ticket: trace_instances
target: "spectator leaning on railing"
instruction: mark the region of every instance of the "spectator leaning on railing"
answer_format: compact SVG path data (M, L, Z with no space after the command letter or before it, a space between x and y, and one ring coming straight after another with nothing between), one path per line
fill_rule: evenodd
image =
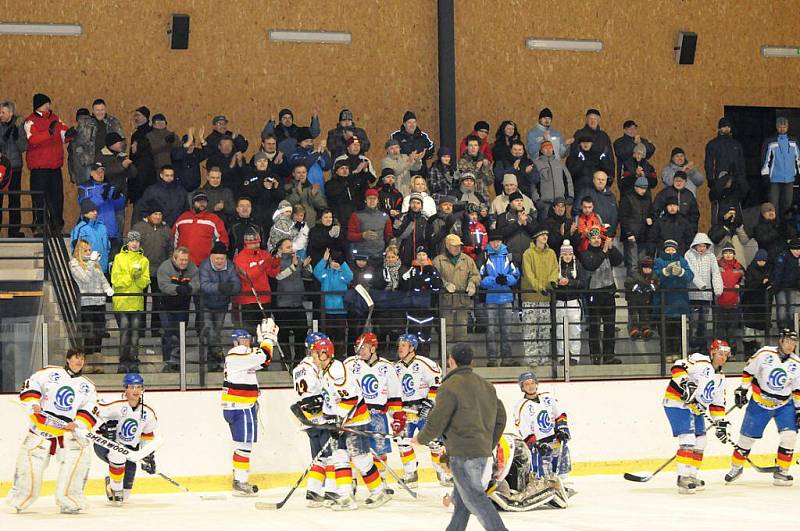
M509 257L507 248L502 242L502 236L497 230L491 230L488 235L489 243L485 249L485 261L480 271L481 279L480 285L481 289L490 291L486 294L487 331L486 336L486 348L488 359L487 366L513 366L511 334L513 330L513 304L514 294L513 290L519 280L520 273Z
M441 315L445 318L450 332L449 337L454 341L466 341L467 334L468 309L473 306L472 298L475 294L480 281L480 275L473 259L466 254L462 252L462 242L458 235L450 234L445 239L445 252L433 258L433 265L439 272L445 289L440 296Z
M692 285L694 274L685 258L679 252L678 243L673 240L668 240L663 243L663 252L655 261L653 266L661 289L657 291L653 301L653 306L658 307L663 316L665 325L660 332L666 351L666 361L669 363L680 357L681 333L681 327L680 323L681 315L688 315L691 310L688 290Z
M111 272L111 283L115 293L122 294L113 297L113 307L120 332L119 343L120 362L118 373L139 372L138 346L141 335L144 330L144 300L142 296L136 296L132 294L143 293L151 281L149 260L141 250L141 234L135 231L128 231L126 239L126 243L117 255L114 260Z
M105 309L106 295L111 297L114 293L103 272L100 263L101 256L99 252L93 250L90 243L84 240L77 240L75 243L72 258L69 265L73 278L77 284L80 293L81 319L83 343L83 349L87 356L100 354L102 339L106 331L105 320ZM103 372L95 366L92 370L85 370L89 373L98 373Z
M189 249L185 247L179 247L174 250L171 260L166 260L159 266L157 275L159 287L163 295L161 301L161 310L162 336L161 340L162 352L166 372L173 372L179 370L179 322L189 323L189 308L192 294L199 291L199 273L197 268L189 259Z
M323 307L326 331L336 345L336 352L344 358L345 352L345 329L347 325L347 313L344 306L343 295L353 278L353 274L341 253L334 254L327 248L321 259L314 265L313 272L321 287L323 294Z
M254 334L257 326L263 318L259 304L268 307L271 302L271 291L269 279L275 278L279 271L279 261L267 251L260 248L261 244L260 235L254 231L244 233L244 249L237 254L234 263L240 282L240 288L233 301L241 307L241 319L244 326ZM257 296L253 294L253 290L257 292Z
M557 284L559 273L558 261L554 251L548 247L548 230L541 226L535 230L531 244L522 257L522 301L523 307L522 318L524 323L525 355L525 363L530 366L542 365L546 363L549 356L550 327L551 323L550 310L550 290Z
M311 257L301 259L294 249L290 239L284 238L277 243L276 250L276 257L279 261L279 271L276 277L275 318L280 327L279 334L279 343L288 344L290 332L294 334L293 349L294 363L299 363L304 355L302 344L308 329L305 309L303 305L305 289L302 274L307 267L310 273Z
M706 329L707 324L713 324L713 301L723 292L723 285L718 263L713 251L713 244L705 233L697 233L685 255L688 264L694 275L693 281L695 289L688 294L692 304L692 309L690 323L690 343L694 349L702 349L708 344L710 339Z
M199 268L200 290L203 295L203 321L204 327L202 331L206 347L208 370L214 372L221 370L224 362L222 345L228 343L222 341L221 333L226 317L230 311L231 297L240 292L242 284L233 262L226 257L227 250L222 242L215 242L209 258L202 262Z

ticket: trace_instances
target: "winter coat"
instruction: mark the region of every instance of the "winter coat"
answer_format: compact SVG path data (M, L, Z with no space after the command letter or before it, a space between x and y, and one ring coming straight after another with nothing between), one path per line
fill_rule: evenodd
M285 191L283 187L279 185L278 187L268 189L263 187L263 180L258 186L258 193L252 192L255 196L252 200L252 217L263 229L264 233L268 234L274 222L274 216L280 202L285 199ZM248 195L247 190L243 194Z
M246 248L239 252L234 260L234 265L240 280L240 291L233 299L234 303L241 305L257 303L256 297L252 292L253 288L258 294L258 299L263 305L271 302L271 289L269 279L276 277L279 272L280 261L265 250Z
M391 168L394 172L396 186L404 196L411 192L411 174L412 170L416 172L420 170L422 166L422 161L411 162L409 155L400 153L396 158L388 155L381 160L381 169Z
M227 247L229 243L228 235L223 222L217 215L207 211L201 212L187 211L179 217L172 229L173 236L175 240L175 247L188 247L190 260L197 266L204 260L208 258L214 243L219 240Z
M475 190L477 193L484 194L488 188L489 185L493 185L494 181L494 176L491 161L489 161L480 152L474 157L466 153L458 160L457 167L462 179L465 173L471 173L475 178ZM481 164L479 169L477 165L484 160L488 161Z
M513 289L519 280L520 272L510 259L507 248L503 243L496 251L491 245L486 246L484 262L479 272L481 277L480 288L489 291L486 295L486 304L492 305L511 304L514 298ZM499 276L505 276L505 282L501 284L497 280Z
M549 131L550 141L552 143L554 156L561 160L565 158L569 150L569 146L565 144L565 140L562 134L558 131L551 127L547 128L539 123L527 133L526 142L526 146L529 156L536 158L541 153L541 143L545 140L544 133L547 129Z
M425 244L431 254L438 255L445 252L445 246L444 241L447 235L454 234L461 236L462 232L463 211L447 215L442 212L438 212L427 220L425 238Z
M549 292L557 282L560 270L555 252L548 247L541 249L537 248L535 242L532 241L522 257L522 278L521 285L523 302L536 303L547 303L550 299Z
M408 291L414 294L415 299L420 300L420 296L426 307L433 311L432 295L440 293L443 289L443 282L438 270L432 266L430 259L426 263L421 265L415 261L412 266L403 271L404 266L401 266L401 280L399 286L399 291Z
M771 265L769 261L761 268L754 259L747 268L745 274L744 287L740 290L743 325L758 330L763 330L771 324L771 302L773 294L773 290L771 282Z
M138 172L135 165L131 163L126 169L122 163L128 156L123 152L114 152L104 146L96 160L102 162L105 168L105 182L112 184L123 194L128 197L128 190L132 182L134 187L137 186Z
M470 136L472 136L479 139L479 150L483 155L486 158L491 161L497 160L493 156L493 152L492 147L489 142L488 137L480 140L477 131L473 130L470 134L466 136L460 141L458 155L460 158L467 151L467 141Z
M150 270L151 276L155 276L158 268L164 261L170 259L173 248L173 241L171 231L163 221L160 225L152 225L147 220L142 220L133 225L131 230L139 232L141 236L141 249L151 265Z
M588 136L592 138L593 142L592 149L599 154L604 154L609 164L609 169L607 172L609 176L609 186L614 176L615 163L614 165L614 152L612 148L612 143L607 133L598 126L597 129L593 129L586 124L584 127L576 131L572 136L575 140L570 147L570 156L575 155L580 149L580 144L577 140L583 136Z
M173 227L179 216L183 213L189 210L189 205L185 191L181 185L175 180L169 183L164 182L159 176L158 182L148 187L136 204L134 219L143 219L145 217L145 212L150 212L157 208L163 212L163 221L168 227Z
M269 120L266 124L261 133L261 139L270 134L274 134L278 142L278 149L283 152L288 156L294 153L298 147L296 139L298 135L298 129L301 127L294 123L290 126L286 127L281 123L275 124L274 120ZM311 138L316 139L321 133L320 125L318 116L312 116L308 127Z
M593 146L590 150L584 151L579 147L570 154L566 161L566 166L572 178L574 191L592 187L593 175L596 171L603 170L609 177L608 183L609 187L613 181L613 162L608 154L602 152L600 149ZM576 141L572 146L579 145ZM580 200L579 194L575 199Z
M400 128L391 134L390 138L397 140L399 142L401 153L408 155L413 152L420 152L424 151L423 159L423 168L424 166L424 161L428 160L433 154L435 146L428 134L424 132L418 127L410 134L406 131L404 126L401 124Z
M485 196L481 193L477 191L477 187L471 189L461 186L458 188L450 191L450 195L456 198L455 210L459 210L466 207L469 203L480 206L487 203ZM435 209L435 202L433 205Z
M163 295L160 299L161 310L185 312L189 310L192 294L197 294L200 288L199 277L199 269L189 260L186 269L178 269L173 260L171 258L166 260L158 267L157 274L158 286ZM190 295L179 295L177 291L177 286L183 284L188 285L191 289Z
M644 243L648 241L650 227L646 222L646 218L654 219L652 200L649 193L645 193L642 197L634 191L631 191L621 197L619 210L619 216L621 228L621 239L626 240L629 236L633 235L638 243Z
M93 263L88 263L86 268L83 267L77 258L72 258L69 263L70 270L72 277L75 281L81 294L103 294L111 287L102 271L98 270ZM95 296L80 296L80 303L81 307L90 306L105 306L106 300L106 295L99 295Z
M658 183L657 175L653 166L645 158L637 162L634 158L624 160L622 167L618 183L619 190L621 195L633 192L634 184L638 176L637 172L640 167L643 172L643 176L648 180L649 189L654 189Z
M205 140L207 144L208 153L210 158L220 153L219 150L219 142L224 138L230 138L234 143L232 153L240 152L245 153L250 145L248 141L242 134L236 134L232 131L228 130L224 133L221 133L215 130L212 130Z
M276 219L270 230L267 248L270 252L274 252L278 243L283 239L288 239L292 241L294 251L298 253L301 258L305 258L311 230L306 222L295 222L291 217L282 215Z
M181 146L180 139L176 137L175 133L165 128L166 129L154 129L147 134L154 160L155 166L158 170L165 165L171 164L171 153L174 146Z
M330 235L335 226L325 226L321 224L317 224L309 232L306 256L311 257L311 263L316 265L322 258L326 248L330 250L332 255L340 254L343 256L347 256L346 227L339 225L339 233L335 236Z
M410 210L402 215L393 223L393 235L398 241L400 259L403 264L409 267L416 256L416 250L418 246L424 246L426 243L425 238L427 222L426 216L422 212L417 213Z
M734 308L738 306L739 300L739 288L743 282L745 273L743 266L735 259L728 261L721 258L718 262L723 285L723 292L717 296L716 302L719 306L725 308Z
M581 291L585 290L588 284L588 274L577 256L573 256L573 259L568 263L559 257L558 265L559 267L559 272L558 276L568 279L568 285L562 286L557 284L554 289L557 301L565 301L581 299L583 295Z
M482 252L488 244L488 232L485 226L479 221L472 221L464 218L461 224L462 230L461 239L463 243L462 251L472 258L476 262L476 266L481 266L483 258Z
M558 158L554 155L549 157L542 155L534 160L534 165L539 176L539 195L542 202L552 203L558 197L564 198L569 203L573 203L575 196L573 185L573 177L560 158Z
M345 153L347 148L344 135L346 130L352 132L353 136L357 137L361 146L361 153L364 154L368 152L371 146L370 141L366 132L363 128L357 127L354 122L352 126L345 128L337 123L336 127L327 131L326 144L327 149L334 158Z
M293 168L300 163L304 163L307 167L307 183L309 186L315 184L319 185L323 198L326 193L326 181L324 176L324 172L330 170L332 166L331 158L326 150L321 153L315 151L313 147L306 148L298 146L294 152L289 156L288 161L289 165Z
M616 234L619 218L617 201L609 185L604 190L598 191L593 185L579 192L577 196L581 201L583 197L591 197L593 201L594 211L600 218L603 224L608 226L606 229L608 236L612 237ZM574 210L579 213L579 208Z
M453 164L445 165L439 160L432 165L429 171L429 190L432 195L439 194L444 195L455 186L460 178L460 172L457 167L457 164Z
M687 176L686 184L685 188L690 190L697 197L697 190L705 181L705 177L697 167L687 171L684 166L679 166L671 161L661 170L661 178L665 188L668 187L672 187L675 172L680 171L684 171Z
M353 274L346 262L342 262L338 270L333 269L329 264L329 261L322 259L313 268L314 277L321 283L321 290L324 294L324 305L325 313L330 314L346 314L344 303L344 295L353 279Z
M77 126L77 135L73 141L74 146L73 149L78 163L83 166L88 166L96 161L100 153L100 149L97 149L97 137L99 126L99 122L96 117L90 116L84 123ZM125 136L120 120L108 113L102 121L104 122L105 136L112 132L119 134L124 140ZM105 138L102 138L99 148L105 148ZM123 152L126 148L126 144L123 139Z
M649 275L645 275L640 268L636 268L632 275L626 277L624 284L626 291L625 297L629 307L634 307L643 308L651 305L655 292L658 288L659 284L659 279L654 269Z
M653 209L656 216L661 216L665 214L667 200L675 198L678 201L679 211L692 225L696 232L700 216L698 205L694 194L687 189L676 190L673 186L661 190L656 196L654 200Z
M55 114L49 111L43 114L34 111L26 118L23 126L25 131L28 148L25 157L28 170L41 169L60 169L64 162L64 154L65 134L68 128ZM50 125L55 122L54 130L52 136L49 131Z
M508 210L503 214L499 215L496 221L496 228L502 235L504 244L506 245L513 262L518 269L522 269L523 255L531 245L533 237L536 231L535 220L533 216L529 216L526 225L521 225L518 220L518 215L516 211Z
M800 289L800 257L794 257L791 250L786 250L780 254L774 264L771 277L773 286L775 291L788 290L796 290Z
M326 198L331 208L335 213L335 218L339 220L342 225L346 226L350 219L353 213L364 208L365 204L365 195L368 185L366 175L361 175L352 174L347 177L342 177L335 175L328 181L326 191Z
M0 122L0 152L9 159L12 168L16 170L23 168L23 159L22 155L28 148L28 144L26 134L22 123L17 123L18 118L15 114L8 122Z
M214 187L207 183L199 188L187 194L187 200L190 205L192 204L192 197L195 192L205 192L208 197L208 212L214 213L224 221L226 221L235 214L235 210L236 204L233 191L229 188L222 185ZM219 202L223 202L223 208L220 210L215 210L215 205Z
M765 176L769 176L770 183L794 183L800 171L800 152L797 139L784 134L773 136L765 140L762 145L761 156L762 163L761 174Z
M279 308L302 308L304 297L303 293L305 288L302 276L302 261L296 266L292 264L292 254L281 254L279 257L279 272L276 276L276 291L275 306Z
M617 162L617 177L620 178L623 174L626 162L636 162L633 158L634 147L636 147L635 138L624 134L613 142L613 149ZM647 138L640 136L640 141L646 150L645 156L643 162L649 161L657 149Z
M378 258L382 256L387 242L392 236L392 224L388 214L377 209L365 208L352 214L347 225L347 240L351 242L352 256L363 255L372 258ZM375 240L365 240L362 234L368 230L375 232L377 236Z
M150 262L141 250L135 252L129 250L126 244L115 257L111 270L111 284L116 294L122 294L143 293L151 281ZM144 311L144 297L114 295L113 300L113 311Z
M305 208L305 220L309 227L314 227L317 219L317 212L329 206L321 187L317 192L312 192L312 184L307 180L301 187L299 191L294 182L285 187L285 199L290 202L292 206L300 204Z
M705 173L709 183L711 185L721 172L733 170L736 175L747 175L746 170L742 144L731 135L718 134L718 136L708 142L705 149Z
M659 289L652 301L654 307L659 307L666 317L676 317L682 315L687 315L691 312L689 294L686 290L691 288L694 274L685 258L677 253L671 255L664 253L654 261L654 271L658 280ZM666 266L677 261L684 273L680 276L665 273Z
M85 199L89 199L97 206L98 218L105 224L107 233L109 238L120 238L120 231L117 225L116 212L125 208L125 196L112 184L105 182L98 182L91 178L85 183L80 185L77 190L77 194L78 204Z
M589 246L586 251L579 252L577 257L585 269L588 277L587 284L587 290L613 290L616 288L613 273L613 268L623 263L623 255L613 246L605 253L601 247Z
M201 163L207 159L208 155L208 151L206 147L192 149L191 153L182 144L173 146L170 153L171 162L175 171L175 180L188 192L196 189L200 186L201 180Z
M657 248L661 248L664 241L672 239L678 243L678 252L683 253L687 251L689 242L694 238L695 230L691 222L679 213L673 215L666 213L654 220L653 225L650 230L650 242Z
M589 245L589 240L588 233L592 228L599 227L604 236L606 232L603 226L604 220L594 211L588 215L584 215L580 210L574 209L578 214L574 221L577 223L577 229L574 235L571 237L573 245L578 252L586 251Z
M787 247L787 240L796 236L794 230L785 224L780 222L777 218L773 220L768 220L760 216L756 225L747 231L748 236L756 240L759 248L767 251L770 261L773 262Z
M199 274L200 290L203 295L203 308L214 311L227 311L230 304L232 295L241 291L242 287L242 282L234 264L231 260L227 259L225 266L222 270L217 270L212 266L210 257L199 266ZM231 293L224 293L219 289L220 283L224 282L231 283ZM249 283L247 286L249 291Z
M242 218L237 215L230 221L227 230L229 238L229 243L227 255L229 259L233 259L237 252L241 251L244 247L244 235L248 232L252 231L259 235L261 242L261 248L266 248L269 234L264 232L263 228L251 218Z
M712 203L711 219L712 223L721 222L724 215L729 209L737 209L738 224L741 222L742 203L749 192L749 185L745 174L739 175L733 175L729 173L723 172L715 180L710 183L709 190L709 197Z
M391 211L394 210L399 212L402 206L402 203L404 198L402 193L395 187L384 183L379 189L379 199L378 208L386 213L391 215Z
M560 249L565 239L570 239L570 229L571 221L568 217L566 211L564 215L560 216L556 215L551 205L548 210L547 215L541 223L542 226L548 230L548 246L558 254L560 253Z
M71 247L71 251L74 250L75 245L78 240L83 240L88 242L91 246L92 250L100 253L100 263L102 272L107 274L110 254L110 243L108 233L105 224L98 218L91 221L83 217L72 230L70 235Z
M516 177L519 189L524 194L538 200L539 198L538 188L540 183L540 177L536 166L532 160L526 156L522 156L519 160L518 168L514 168L514 159L503 159L496 161L493 169L494 177L494 189L496 193L500 193L503 189L502 182L506 174L511 174ZM530 167L530 172L526 169Z
M474 260L463 252L454 257L446 251L433 259L432 264L439 272L444 286L451 282L456 288L452 294L445 289L440 293L440 308L454 310L473 307L472 298L466 293L470 285L477 290L480 283L480 275Z
M692 241L689 250L685 253L685 257L688 264L694 275L693 281L695 290L705 290L703 291L694 291L689 294L690 299L695 300L712 301L723 292L723 284L719 266L713 251L715 247L708 236L702 233L697 233ZM701 253L694 249L694 246L700 244L706 244L707 248L705 252Z

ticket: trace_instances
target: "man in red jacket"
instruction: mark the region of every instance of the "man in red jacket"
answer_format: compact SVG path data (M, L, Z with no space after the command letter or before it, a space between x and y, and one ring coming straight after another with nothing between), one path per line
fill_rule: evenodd
M207 212L208 197L204 191L199 190L193 194L191 209L179 216L172 230L175 244L175 248L186 247L190 249L190 259L197 267L210 256L213 245L216 241L220 241L227 247L229 243L228 235L223 222L216 214Z
M275 278L279 274L280 258L274 257L267 251L260 248L261 238L258 232L249 228L244 235L244 248L235 257L234 264L241 280L241 292L233 298L233 303L240 305L243 325L252 332L264 317L259 306L259 300L262 306L268 306L271 301L269 277ZM253 289L258 293L258 300L253 293Z
M59 231L63 228L63 195L62 168L64 160L63 145L71 141L75 134L74 129L69 129L51 110L51 101L49 97L40 93L33 95L33 112L25 119L24 128L28 143L26 154L26 162L30 172L30 188L32 192L43 192L44 195L33 195L32 200L34 211L34 223L38 225L44 223L43 209L46 202L53 215L52 223L55 229Z

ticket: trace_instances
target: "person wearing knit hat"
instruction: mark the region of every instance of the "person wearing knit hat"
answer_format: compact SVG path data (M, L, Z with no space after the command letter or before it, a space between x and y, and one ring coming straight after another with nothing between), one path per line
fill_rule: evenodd
M474 306L473 298L480 284L481 277L474 260L463 250L464 242L457 234L448 234L445 238L445 251L432 259L432 264L439 272L445 289L440 293L441 316L447 320L448 326L448 340L459 341L467 341L467 326L469 312L464 310Z
M762 162L761 175L768 177L769 185L769 201L776 206L779 221L784 221L793 203L793 195L794 185L800 172L800 149L797 138L789 136L789 123L787 118L779 116L776 120L776 134L764 140L762 147Z
M675 199L678 203L680 212L691 224L696 233L700 218L700 213L697 200L693 193L687 190L687 174L682 170L678 170L674 172L671 186L665 187L656 194L653 203L653 209L656 217L660 216L664 211L668 199Z
M697 288L693 285L694 274L685 257L681 254L682 250L678 242L672 239L666 239L662 245L663 252L659 253L653 264L653 269L658 280L657 286L661 289L660 312L663 317L664 325L659 332L661 336L668 362L672 362L680 358L681 340L681 324L682 316L688 316L692 310L688 290Z
M580 362L581 338L581 290L585 289L587 277L584 269L575 255L573 246L569 239L564 239L559 248L558 267L558 277L555 283L555 319L557 323L557 336L558 342L557 351L559 356L564 356L564 336L563 323L565 316L569 322L569 335L570 339L569 348L570 363L575 366ZM552 249L553 244L551 239L550 245Z
M577 140L571 144L569 154L570 158L578 157L579 152L581 152L580 139L587 137L591 139L592 145L592 151L598 155L600 162L604 162L609 166L603 170L611 177L616 174L616 168L613 148L611 140L607 133L600 126L601 119L600 111L594 108L587 109L585 117L585 125L580 129L575 131L572 137ZM581 189L581 186L576 186L576 189ZM576 178L574 172L572 177Z
M338 121L335 128L328 130L327 135L326 147L334 160L345 153L348 139L355 137L359 139L361 147L361 153L366 154L372 146L365 130L355 125L354 116L351 110L344 108L339 112Z
M616 174L621 183L623 177L628 171L633 175L637 174L636 170L637 166L645 166L645 175L652 178L652 187L657 183L655 171L649 161L656 150L655 145L639 133L638 125L634 120L628 119L622 124L623 134L613 142L613 149L617 159ZM640 158L635 156L637 150L641 152Z
M746 269L743 289L741 291L742 324L744 328L742 333L743 341L744 359L747 359L754 354L759 347L759 339L764 337L765 330L769 329L772 324L772 311L771 296L765 296L765 291L771 292L773 287L769 252L765 249L759 249Z
M530 129L527 134L525 140L525 144L527 152L530 156L535 158L541 151L541 145L544 140L552 143L555 157L559 159L566 157L569 147L569 145L561 133L552 127L553 117L553 113L549 108L545 107L540 110L537 120L537 124Z
M696 197L698 187L702 185L705 181L705 177L701 171L695 167L693 162L688 161L685 151L680 147L674 147L671 153L670 160L666 166L661 171L661 178L666 188L672 186L674 174L678 171L683 171L687 179L686 184L686 188L692 192Z
M36 93L33 97L33 111L42 111L42 107L53 102L51 100L47 95L40 93Z
M83 240L89 243L93 251L97 251L100 255L99 264L103 273L108 273L109 260L111 253L111 242L105 225L99 217L99 210L97 204L90 199L83 199L80 204L80 218L78 222L71 231L70 236L71 247L74 250L77 240Z
M741 313L739 305L740 301L740 289L745 280L745 268L737 261L735 249L732 244L726 243L722 247L718 263L723 289L722 293L717 296L714 302L715 337L730 338L731 355L735 356L737 348L737 342L735 338L741 333Z
M736 175L747 176L744 157L744 149L741 142L733 138L732 123L726 116L718 121L717 135L706 144L704 170L709 183L714 182L723 171Z
M629 336L633 339L651 339L658 322L653 317L652 307L653 300L659 281L653 269L653 259L647 256L639 258L637 266L627 275L624 284L626 290L625 295L628 308L628 322Z
M80 202L80 212L81 216L85 216L91 212L97 212L98 208L96 204L90 199L85 199Z
M569 239L565 239L562 244L560 248L559 254L561 256L569 254L574 254L574 249Z
M398 141L400 146L400 153L407 155L415 154L415 158L421 157L422 166L421 170L427 174L427 166L424 162L433 155L435 151L435 146L428 134L418 127L416 114L409 110L404 113L401 126L398 130L393 132L390 136ZM403 191L402 186L397 186Z
M386 153L381 162L381 167L385 169L390 169L394 172L397 189L402 193L406 195L411 191L412 172L418 172L422 170L422 161L423 153L419 152L413 152L409 154L401 153L401 145L399 139L392 136L386 141L385 145Z
M524 362L531 367L546 364L549 354L550 326L550 292L558 278L558 260L553 250L548 247L548 231L545 226L539 225L534 228L531 234L532 240L529 247L522 256L522 277L521 286L522 290L524 333Z
M511 366L517 363L512 360L511 334L513 330L513 307L514 295L513 291L519 280L520 272L512 261L507 247L503 242L503 232L492 228L487 234L488 242L484 250L485 262L481 267L479 272L481 277L480 286L482 290L487 290L485 301L486 319L486 328L485 343L488 360L487 366Z
M467 145L471 137L472 138L477 138L479 143L479 150L483 157L489 161L493 161L492 149L488 139L490 127L488 122L482 120L475 123L472 131L461 140L459 147L459 157L462 157L467 149Z

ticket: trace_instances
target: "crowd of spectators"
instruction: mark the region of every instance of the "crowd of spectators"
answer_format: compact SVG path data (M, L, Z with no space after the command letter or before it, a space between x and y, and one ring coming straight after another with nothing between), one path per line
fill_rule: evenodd
M757 333L768 333L773 300L779 328L789 326L800 283L800 243L793 187L800 173L800 152L785 117L776 119L776 135L764 140L761 172L771 200L760 205L757 222L746 226L742 205L749 189L742 149L727 118L720 119L716 136L707 143L704 164L692 162L682 147L672 147L668 162L659 172L651 161L657 147L641 134L635 120L626 120L616 141L601 126L601 111L588 109L584 125L568 138L555 129L553 113L545 107L525 135L513 120L502 121L492 138L490 124L479 120L457 146L436 146L411 110L404 113L400 127L386 139L371 139L346 108L325 137L316 112L307 125L298 124L290 108L269 119L253 144L222 115L213 117L210 130L190 128L182 135L170 130L166 116L143 106L133 110L130 136L100 98L77 112L71 126L57 116L47 95L35 94L32 112L23 119L12 101L0 101L0 150L4 171L1 191L19 190L24 159L30 173L31 190L43 192L58 229L64 225L62 177L65 146L70 180L77 189L80 216L72 231L72 270L86 308L103 309L108 294L121 332L120 371L137 368L137 343L146 327L160 335L167 370L177 369L178 327L195 307L195 327L206 343L208 367L219 369L225 318L253 330L265 311L275 313L284 340L303 341L309 301L342 353L359 320L348 290L360 284L371 291L385 338L401 327L418 334L427 343L436 317L446 317L448 340L466 341L470 330L485 330L488 365L535 365L548 362L553 336L562 337L561 319L570 317L568 353L559 340L557 350L580 364L581 323L586 324L591 363L618 364L615 347L618 290L623 290L628 306L628 333L636 340L662 335L670 355L677 355L681 314L690 316L692 347L702 348L713 327L732 335L743 325L751 337L741 345L748 352L755 349ZM105 323L93 317L86 320L86 351L98 353ZM710 228L702 233L697 197L707 192L711 206ZM525 355L515 359L507 337L521 328ZM17 195L9 195L10 223L19 222ZM144 292L153 292L151 322L146 324ZM758 250L748 264L743 246L753 239Z

